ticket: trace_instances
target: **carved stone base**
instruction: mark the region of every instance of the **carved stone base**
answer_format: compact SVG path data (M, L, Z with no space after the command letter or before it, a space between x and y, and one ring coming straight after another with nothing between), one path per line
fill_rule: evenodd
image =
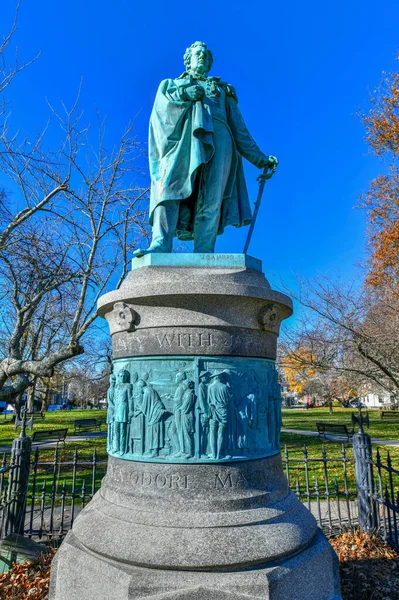
M52 569L50 600L135 600L147 598L216 599L260 598L274 600L340 600L336 558L332 548L317 527L313 517L288 488L283 472L280 454L265 459L227 464L172 465L144 463L110 458L108 470L100 491L79 516L56 557Z
M340 600L338 570L334 552L318 528L315 519L290 490L283 473L278 438L281 423L280 392L274 365L280 323L292 313L290 298L271 289L258 264L244 256L199 255L194 257L176 254L140 259L119 290L101 297L98 312L108 320L112 337L116 382L109 392L110 455L107 474L98 493L81 513L53 561L50 600L78 600L201 599Z
M88 552L73 535L69 534L53 562L50 600L163 600L311 600L342 600L338 575L338 564L331 547L320 530L309 547L296 555L271 565L261 565L254 569L230 571L206 572L165 570L142 568L122 564Z

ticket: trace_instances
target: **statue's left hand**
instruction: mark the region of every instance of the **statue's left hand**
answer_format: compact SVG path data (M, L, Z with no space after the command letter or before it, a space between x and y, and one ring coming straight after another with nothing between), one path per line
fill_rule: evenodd
M268 155L258 166L264 169L264 172L259 176L258 181L260 182L271 178L275 172L278 164L278 158L272 155Z
M278 160L274 155L268 155L270 156L266 156L264 160L259 165L260 168L264 168L267 167L271 169L275 169L277 166L279 161Z

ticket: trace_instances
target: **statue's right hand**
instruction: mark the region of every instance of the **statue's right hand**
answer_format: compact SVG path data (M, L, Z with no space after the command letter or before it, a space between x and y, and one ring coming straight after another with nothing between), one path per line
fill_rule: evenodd
M201 99L204 93L204 89L199 85L193 85L186 88L185 89L185 94L188 99L194 101Z

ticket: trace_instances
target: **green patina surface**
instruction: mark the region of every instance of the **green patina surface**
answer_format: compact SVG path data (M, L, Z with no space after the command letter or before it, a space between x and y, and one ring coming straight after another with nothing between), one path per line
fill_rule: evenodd
M262 272L262 263L259 259L243 254L228 254L198 253L194 254L188 253L151 253L132 260L132 268L133 270L148 266L192 267L214 267L237 268L243 268L247 267Z
M231 225L238 227L251 223L252 214L244 174L242 161L243 157L259 168L275 170L278 161L274 156L265 154L257 145L247 128L239 108L237 96L234 87L219 77L209 75L213 60L212 53L204 42L196 42L187 49L184 58L186 70L180 77L163 80L159 86L150 120L149 137L149 162L151 178L151 190L149 222L152 226L152 241L148 249L135 251L136 257L148 253L169 253L172 249L174 236L183 240L194 239L194 253L213 253L217 235L222 234L226 226Z
M114 361L114 372L117 381L112 380L108 395L108 450L111 455L126 459L156 462L187 463L244 460L264 457L279 453L279 434L281 426L281 396L274 361L262 359L225 357L176 357L129 358Z

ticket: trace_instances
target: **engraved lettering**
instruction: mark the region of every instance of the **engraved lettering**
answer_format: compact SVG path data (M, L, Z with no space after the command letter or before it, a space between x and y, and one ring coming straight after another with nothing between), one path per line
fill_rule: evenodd
M139 350L142 350L143 348L143 342L144 338L141 338L137 337L134 339L136 339L139 345Z
M180 476L177 474L172 474L171 477L170 483L170 487L171 489L175 488L179 488Z
M128 483L133 486L144 487L155 487L161 489L167 487L171 489L189 489L189 475L181 475L176 473L172 474L165 474L161 473L153 474L146 472L133 471L129 474L119 468L110 466L108 473L108 477L112 477L117 483Z
M221 476L218 474L216 474L215 479L215 488L217 489L232 488L233 486L232 480L231 473L227 473L225 480L223 481Z
M246 479L243 474L238 474L237 479L235 482L234 488L235 487L246 488L248 487L248 483Z
M131 476L131 482L133 485L137 485L139 482L139 474L137 472L133 472Z
M155 483L158 488L162 488L166 486L167 480L166 476L161 474L157 474L155 478Z
M233 346L233 335L230 335L226 340L225 338L224 345L229 347Z
M199 346L203 347L204 346L213 346L213 337L212 333L199 333Z
M152 478L151 474L147 473L143 473L142 476L142 485L145 486L150 486L152 482ZM146 481L146 477L147 475L147 479Z
M156 333L156 337L158 341L160 347L171 347L172 344L174 340L175 336L173 333L172 336L167 337L169 336L167 334L164 334L162 337L157 334Z

